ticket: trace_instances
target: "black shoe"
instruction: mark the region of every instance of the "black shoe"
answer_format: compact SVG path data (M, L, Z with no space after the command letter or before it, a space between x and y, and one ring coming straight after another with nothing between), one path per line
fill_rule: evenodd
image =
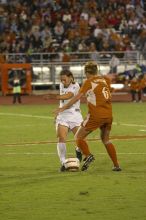
M63 164L60 168L60 172L65 172L66 170L65 166Z
M86 157L82 160L85 161L86 161L87 157Z
M118 171L116 172L121 171L123 170L119 167L113 167L112 171Z
M82 160L82 153L79 151L75 150L76 154L76 156L81 163Z
M93 155L91 153L86 159L81 169L83 171L87 170L91 162L93 162L95 159Z

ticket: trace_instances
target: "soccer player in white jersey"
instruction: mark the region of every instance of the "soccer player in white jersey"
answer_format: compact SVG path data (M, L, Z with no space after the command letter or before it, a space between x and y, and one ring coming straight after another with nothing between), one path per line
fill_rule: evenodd
M56 118L56 130L58 139L57 148L58 155L61 163L61 167L60 170L61 172L65 171L65 167L64 165L66 158L66 142L67 136L69 131L73 131L74 136L77 131L80 126L80 125L83 120L80 109L80 101L78 101L73 105L67 109L63 112L59 113ZM79 84L76 82L74 82L74 78L72 72L68 70L62 70L60 73L60 94L55 97L56 99L60 100L60 104L59 107L62 108L64 104L68 103L71 98L77 94L80 88ZM82 158L82 155L78 147L76 145L76 156L81 162Z

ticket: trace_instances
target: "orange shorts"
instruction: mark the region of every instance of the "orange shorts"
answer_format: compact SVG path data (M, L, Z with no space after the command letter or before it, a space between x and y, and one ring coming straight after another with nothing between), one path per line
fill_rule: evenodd
M93 131L104 126L107 126L105 127L109 129L107 130L111 130L112 122L113 118L112 120L112 117L106 118L96 118L92 116L89 114L88 114L86 118L84 120L81 125L86 128L87 131Z

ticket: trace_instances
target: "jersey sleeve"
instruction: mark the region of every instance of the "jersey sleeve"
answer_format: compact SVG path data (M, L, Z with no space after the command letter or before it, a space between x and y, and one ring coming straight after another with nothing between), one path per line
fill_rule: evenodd
M79 91L79 93L83 93L85 95L87 91L91 88L91 85L89 80L86 80L81 87Z
M78 83L74 83L76 84L72 84L68 89L68 94L70 92L74 94L75 96L77 94L80 88Z
M111 92L112 87L111 89L111 79L109 77L105 76L104 77L104 78L106 81L108 87Z

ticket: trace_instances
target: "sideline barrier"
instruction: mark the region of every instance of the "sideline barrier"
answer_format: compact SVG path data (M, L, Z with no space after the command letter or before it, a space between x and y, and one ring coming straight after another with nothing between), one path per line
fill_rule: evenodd
M14 64L4 63L3 65L2 63L0 67L1 71L1 87L2 93L3 95L12 94L13 89L12 82L15 75L17 75L19 76L21 81L22 81L21 92L23 94L31 94L32 92L32 88L31 84L32 78L32 68L31 64L24 63Z

